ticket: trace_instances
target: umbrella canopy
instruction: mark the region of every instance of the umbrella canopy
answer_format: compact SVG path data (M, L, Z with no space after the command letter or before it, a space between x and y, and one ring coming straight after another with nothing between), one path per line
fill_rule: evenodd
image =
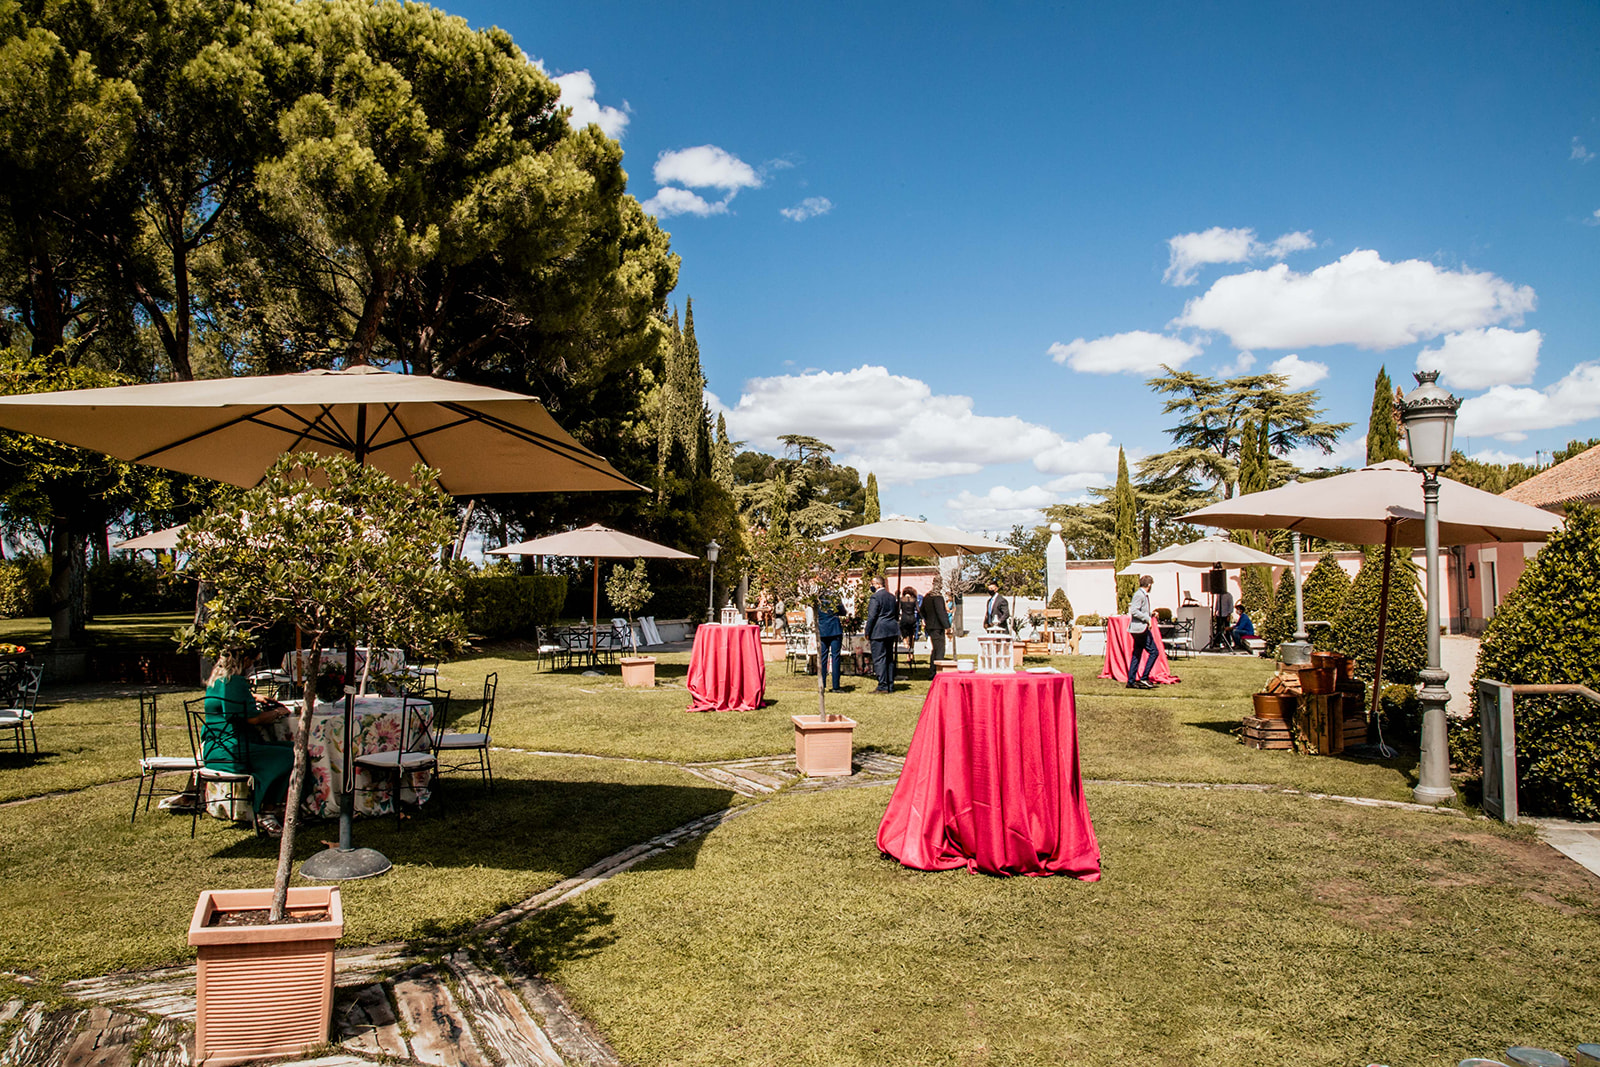
M591 657L597 648L598 620L598 563L601 558L613 559L656 558L680 560L692 560L700 557L597 524L491 550L488 554L553 555L573 557L590 557L594 558L593 599L593 619L591 631Z
M186 527L186 523L119 542L111 546L114 548L136 550L161 550L172 551L176 549L178 537Z
M1134 569L1142 565L1173 564L1186 567L1205 568L1220 566L1226 568L1238 568L1251 565L1283 566L1287 562L1276 556L1234 543L1226 537L1213 535L1187 544L1170 546L1135 560L1122 573L1142 573Z
M968 552L1010 550L1012 546L979 536L917 520L893 518L822 536L819 540L826 543L841 542L851 550L883 553L896 552L902 557L907 554L915 556L953 556Z
M1350 543L1417 547L1424 543L1422 475L1402 461L1392 460L1313 482L1301 482L1220 502L1183 516L1181 521L1232 529L1282 529ZM1521 542L1546 540L1563 522L1558 515L1441 477L1439 481L1438 528L1441 546L1496 541Z
M356 366L343 370L312 370L294 374L147 384L0 397L0 426L103 452L121 459L206 477L241 486L255 486L280 455L291 450L346 455L404 481L417 461L439 470L443 488L457 497L489 493L643 489L562 430L536 398L455 381Z

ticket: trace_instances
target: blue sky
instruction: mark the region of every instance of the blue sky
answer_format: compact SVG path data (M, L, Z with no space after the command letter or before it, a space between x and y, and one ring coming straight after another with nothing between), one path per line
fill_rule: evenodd
M1458 443L1490 458L1527 458L1600 430L1600 6L1591 3L1330 5L658 4L507 5L447 3L475 26L500 25L560 82L579 120L597 119L622 141L633 194L657 212L683 262L676 302L692 297L708 385L735 435L769 451L778 432L812 433L837 446L840 458L879 475L884 509L974 528L1001 529L1111 478L1118 444L1136 457L1168 446L1159 402L1142 383L1161 359L1204 373L1277 367L1319 391L1330 417L1357 423L1334 462L1358 455L1378 366L1409 386L1420 353L1465 400Z

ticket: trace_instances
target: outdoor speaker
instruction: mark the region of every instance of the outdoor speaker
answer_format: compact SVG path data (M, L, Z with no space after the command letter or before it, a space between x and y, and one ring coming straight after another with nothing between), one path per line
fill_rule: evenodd
M1225 569L1214 569L1205 572L1204 591L1210 594L1220 594L1227 591L1227 578Z

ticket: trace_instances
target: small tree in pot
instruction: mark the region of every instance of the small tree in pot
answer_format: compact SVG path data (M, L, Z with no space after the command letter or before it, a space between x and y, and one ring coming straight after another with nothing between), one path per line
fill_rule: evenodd
M633 661L623 660L623 674L625 683L631 686L650 687L654 685L654 658L639 656L635 627L635 619L638 613L652 597L653 593L648 583L646 561L642 558L636 560L632 569L614 565L606 584L606 595L611 604L627 616L629 623L629 640Z
M775 600L781 600L790 605L809 605L815 612L823 595L840 598L851 562L851 551L839 545L823 543L796 536L783 536L762 530L753 539L753 570L760 585ZM830 718L825 705L825 686L819 649L818 678L819 714L825 722Z
M269 921L281 922L288 890L300 794L306 775L309 732L318 694L323 641L336 639L350 649L361 639L376 647L405 647L429 657L448 651L464 638L464 626L456 607L463 564L443 560L440 548L453 542L457 530L450 498L437 484L437 473L419 465L413 470L413 484L402 484L347 457L299 454L284 456L255 488L234 494L225 506L189 523L178 548L189 555L188 574L214 587L206 623L186 633L185 642L212 655L253 645L269 628L286 623L298 627L312 650L295 736L294 757Z

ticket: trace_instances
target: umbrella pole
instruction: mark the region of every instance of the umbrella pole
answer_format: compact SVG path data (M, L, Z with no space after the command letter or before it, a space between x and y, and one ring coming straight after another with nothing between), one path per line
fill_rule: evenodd
M598 603L598 566L599 556L594 558L593 576L593 610L591 634L591 668L595 665L597 658Z
M340 804L338 846L324 850L307 859L301 866L301 877L319 881L356 880L386 873L393 866L388 858L375 849L354 847L352 839L352 823L355 798L355 771L353 765L354 686L348 683L353 679L356 655L354 638L346 647L346 691L344 695L343 765L340 780ZM404 719L407 712L402 701L402 738L405 734ZM397 812L400 801L398 788L393 798Z
M1371 722L1379 747L1383 746L1379 713L1380 707L1383 662L1387 632L1392 554L1395 535L1395 522L1391 519L1386 524L1378 630L1371 709Z

